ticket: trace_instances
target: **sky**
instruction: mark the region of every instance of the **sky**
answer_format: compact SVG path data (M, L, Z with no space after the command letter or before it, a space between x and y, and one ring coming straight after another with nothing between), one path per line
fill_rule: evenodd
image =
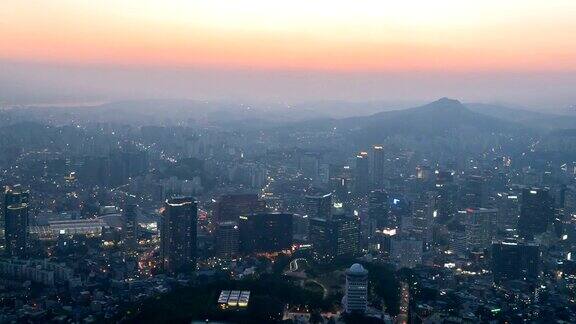
M414 101L450 96L465 100L504 102L555 109L576 103L576 95L572 94L576 76L576 0L493 0L473 1L451 0L290 0L205 0L1 0L0 5L0 72L0 102L17 103L24 102L106 100L153 97L181 97L201 99L230 99L300 101L324 99Z

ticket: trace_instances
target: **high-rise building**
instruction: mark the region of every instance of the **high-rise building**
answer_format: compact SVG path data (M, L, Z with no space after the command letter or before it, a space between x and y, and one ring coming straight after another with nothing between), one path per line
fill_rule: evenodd
M532 238L536 235L544 233L552 223L554 219L554 209L553 200L547 189L531 188L522 190L521 209L518 227L518 231L521 236L525 238Z
M331 258L328 254L330 250L330 246L331 230L328 219L318 218L309 218L309 242L312 244L314 252L316 256L323 259L326 258Z
M497 193L495 196L495 206L498 210L497 224L497 228L501 231L508 231L512 230L517 229L518 222L520 214L520 199L519 195L512 193L502 192L504 193Z
M318 154L308 152L303 154L300 158L300 169L305 177L313 180L317 179L319 175L320 165L320 160Z
M513 240L504 240L506 241L497 242L492 245L492 270L495 283L500 283L511 280L520 280L534 282L538 279L539 271L540 255L539 246L535 244L520 243Z
M454 182L453 173L446 171L436 171L436 185L435 183L436 195L435 204L436 210L435 214L438 222L442 223L448 221L456 212L457 186Z
M567 186L566 190L565 191L564 202L564 206L563 206L565 214L569 217L576 217L576 186L572 185L573 186Z
M358 217L341 215L342 216L335 216L331 222L333 227L332 231L333 249L333 253L335 257L352 257L357 255L360 251L360 222Z
M342 215L335 215L330 219L310 218L310 243L314 246L314 251L318 259L328 261L335 258L348 257L354 256L358 254L360 250L360 222L357 217Z
M389 210L388 193L384 190L372 190L369 195L368 210L368 216L371 226L371 235L377 230L381 230L385 228L393 227L389 218Z
M133 252L137 249L138 245L139 226L137 216L137 205L133 204L127 204L124 209L123 214L123 239L126 249Z
M330 164L328 163L321 163L319 167L319 169L318 180L315 179L315 183L317 183L323 186L328 185L330 180L331 175L330 168Z
M466 210L464 222L466 239L466 250L475 252L482 251L489 248L496 233L496 226L498 210L496 209L477 208L475 209L470 208Z
M432 238L432 233L431 229L432 225L434 209L434 192L423 192L417 196L411 205L411 227L410 229L411 235L420 238L425 243L431 242Z
M384 255L389 256L391 251L391 245L392 240L397 234L397 229L385 229L383 230L379 230L375 233L374 242L374 249Z
M258 194L227 194L221 196L216 203L214 212L216 221L218 222L233 221L238 221L238 216L256 213L262 213L266 211L265 201L259 199Z
M308 240L309 234L309 221L310 217L306 214L302 215L303 214L294 214L293 225L293 238L297 241L304 241Z
M372 157L371 162L372 160L371 167L372 165L371 174L371 184L374 189L383 189L384 183L384 151L383 146L379 145L374 145L372 149Z
M411 221L411 213L410 206L407 199L400 196L395 196L399 198L394 198L390 199L390 204L389 219L389 228L396 228L402 226L402 222Z
M370 176L369 171L369 167L368 152L360 152L356 157L355 180L355 190L356 194L361 195L367 194L369 189Z
M219 257L224 258L229 258L233 257L237 255L239 251L239 227L237 222L229 221L218 223L216 231L216 253Z
M461 210L472 208L478 208L483 207L484 203L484 179L480 176L470 175L465 178L461 185L460 190L460 206Z
M330 219L332 214L332 196L331 192L326 194L310 194L305 196L306 210L308 217L313 218Z
M460 223L455 224L451 224L451 228L446 234L445 232L443 236L448 238L448 242L451 250L456 255L463 258L468 255L468 248L466 234L466 226Z
M25 257L27 252L28 244L28 204L23 203L9 205L7 208L5 228L6 236L6 251L9 256Z
M261 213L257 214L244 215L239 217L240 252L244 253L267 252L277 252L291 248L292 242L292 233L293 215L286 213Z
M332 177L331 180L334 191L338 197L342 197L343 199L349 196L354 190L354 183L353 178L354 178L352 170L349 165L346 165L341 168L337 169L335 173Z
M368 272L361 264L355 263L346 272L346 279L345 294L343 300L344 308L346 313L363 313L367 310L368 288Z
M5 187L3 210L3 240L5 244L5 251L8 256L18 256L22 257L26 255L28 244L28 212L29 192L24 190L19 186Z
M193 198L189 197L179 197L167 200L162 213L161 228L161 253L163 268L167 273L173 274L193 272L196 268L197 245L197 204Z

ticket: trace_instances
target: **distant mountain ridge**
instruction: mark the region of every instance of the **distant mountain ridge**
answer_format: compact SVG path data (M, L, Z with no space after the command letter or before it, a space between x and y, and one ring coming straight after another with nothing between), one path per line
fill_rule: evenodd
M114 102L93 106L71 107L35 107L12 109L0 113L0 122L5 123L26 120L33 120L43 123L63 125L72 121L121 123L139 125L200 125L239 128L294 128L327 129L335 127L357 133L380 133L384 136L391 133L408 134L436 135L452 131L458 128L477 129L481 131L498 131L523 128L548 131L560 129L576 129L576 115L556 115L507 107L500 105L476 103L464 103L448 98L442 98L433 102L413 108L402 109L407 103L388 104L383 101L355 102L332 101L312 102L292 105L277 103L257 103L253 104L222 101L209 102L196 100L176 99L132 100Z
M501 105L486 104L478 103L467 103L466 106L473 111L500 119L515 122L531 128L550 130L559 129L572 129L576 128L576 115L572 114L561 115L549 113L543 113L534 111L512 108Z
M417 107L403 110L382 112L365 117L358 117L343 119L336 122L337 127L347 129L356 136L378 140L390 135L397 135L434 136L446 134L461 129L475 130L479 132L492 132L509 131L519 129L519 125L509 121L499 119L470 110L458 100L442 98L431 103Z

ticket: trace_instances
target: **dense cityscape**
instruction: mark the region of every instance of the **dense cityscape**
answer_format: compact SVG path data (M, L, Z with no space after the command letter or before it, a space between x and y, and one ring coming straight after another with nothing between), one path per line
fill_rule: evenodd
M0 262L0 323L160 322L289 323L568 323L576 321L576 136L573 128L556 126L576 120L573 114L551 115L504 108L494 109L444 98L426 105L365 116L278 121L265 112L232 118L226 109L209 114L202 104L190 110L164 108L151 117L138 109L138 102L106 110L106 105L85 108L13 107L0 110L1 257Z
M361 0L0 0L0 324L64 323L165 324L561 324L576 323L576 0Z

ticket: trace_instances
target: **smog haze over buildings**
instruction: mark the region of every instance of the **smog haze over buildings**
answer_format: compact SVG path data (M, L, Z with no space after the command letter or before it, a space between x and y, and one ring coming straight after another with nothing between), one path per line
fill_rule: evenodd
M77 0L2 0L0 8L0 323L163 323L186 322L251 323L576 323L576 3L567 0L403 1L297 0L293 1Z

